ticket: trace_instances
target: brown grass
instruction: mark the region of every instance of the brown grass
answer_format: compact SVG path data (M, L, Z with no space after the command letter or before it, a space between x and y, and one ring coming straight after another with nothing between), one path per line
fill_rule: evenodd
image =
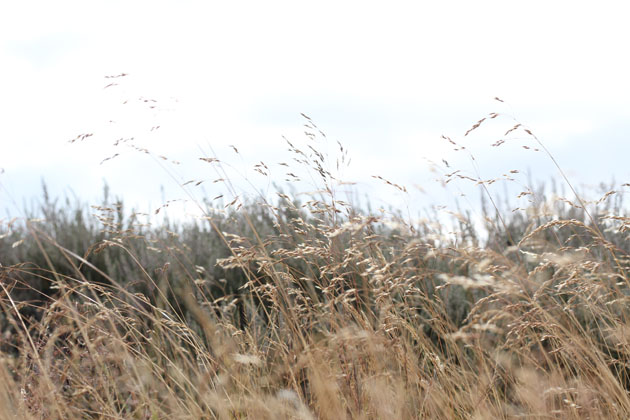
M0 418L41 419L105 418L117 419L466 419L627 419L630 412L628 257L601 228L605 220L612 233L623 235L627 220L622 213L601 215L580 198L575 205L586 218L566 220L544 212L558 203L545 200L533 203L519 233L505 215L494 220L487 214L484 222L492 225L487 243L469 233L477 229L465 215L454 219L455 234L447 234L430 223L416 224L397 216L367 215L336 195L335 161L314 148L304 151L289 142L291 152L319 188L301 205L282 192L278 202L258 201L276 229L266 233L238 199L227 205L241 218L229 233L222 231L213 213L205 216L232 254L215 262L224 269L242 271L248 280L236 295L210 296L206 285L220 281L203 275L205 268L188 263L185 246L178 249L152 242L148 245L174 258L173 263L152 271L134 259L144 278L124 279L100 273L106 281L98 284L86 278L86 271L100 270L89 261L95 251L114 247L134 258L129 235L118 226L119 239L106 241L80 255L71 251L31 222L27 231L44 251L53 248L75 270L63 274L53 268L19 264L0 268L0 303L7 326L0 363ZM46 303L40 320L22 315L29 302L13 299L25 274L38 275L54 285L54 297ZM127 281L141 281L154 285L155 298L130 291ZM470 179L484 188L491 183L475 175L449 174L447 178ZM478 121L466 135L499 115ZM221 172L219 159L202 157ZM307 118L308 132L319 133L319 129ZM239 306L246 322L238 322L234 314ZM508 134L532 132L517 125ZM404 187L380 177L378 178L402 192ZM291 220L280 216L286 209L293 211ZM255 167L266 174L269 168L259 164Z

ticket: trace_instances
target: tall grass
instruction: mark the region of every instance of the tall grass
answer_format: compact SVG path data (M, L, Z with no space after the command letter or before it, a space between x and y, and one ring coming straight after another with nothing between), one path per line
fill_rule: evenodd
M1 307L0 418L276 419L377 419L596 418L627 419L630 412L628 243L626 233L629 219L612 189L599 201L556 199L533 187L523 193L533 198L527 212L498 211L497 197L486 195L481 224L466 215L415 222L395 214L367 211L342 200L337 196L338 181L328 157L314 148L304 150L288 143L302 170L311 175L319 189L309 195L277 193L277 198L234 202L226 207L200 202L206 216L196 221L146 226L105 195L103 203L92 208L70 202L60 205L45 194L39 209L26 218L3 222L0 243L0 303ZM492 182L466 176L484 189ZM393 188L405 191L405 187L381 178ZM467 179L454 171L445 177ZM221 165L220 160L204 158L212 165ZM311 131L319 130L307 119Z

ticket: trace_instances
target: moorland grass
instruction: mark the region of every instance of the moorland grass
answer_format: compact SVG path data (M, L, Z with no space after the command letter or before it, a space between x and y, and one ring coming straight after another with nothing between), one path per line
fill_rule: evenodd
M447 223L443 218L414 223L396 214L366 211L341 200L334 193L339 180L329 171L327 157L314 148L303 151L289 142L290 150L318 181L318 192L306 195L278 193L278 198L235 202L226 206L200 202L206 216L194 221L145 225L106 196L101 205L88 208L76 202L57 203L45 194L40 207L21 219L3 221L0 242L0 327L0 418L41 419L105 418L124 419L494 419L627 419L630 412L628 243L626 233L629 219L613 190L597 201L554 199L541 190L527 189L526 194L534 198L526 212L498 212L493 196L487 196L481 224L460 213ZM379 178L402 192L405 187ZM212 165L222 165L218 159L204 158ZM470 178L484 188L489 182Z

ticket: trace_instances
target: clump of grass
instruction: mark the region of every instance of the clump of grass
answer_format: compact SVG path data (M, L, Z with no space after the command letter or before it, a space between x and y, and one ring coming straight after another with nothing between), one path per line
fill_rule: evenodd
M491 210L484 209L481 225L467 215L455 214L453 219L417 222L384 212L369 213L341 199L337 191L340 180L333 169L345 162L346 151L339 144L339 162L313 147L304 149L288 142L299 168L289 168L290 178L311 179L316 192L299 196L278 191L277 199L235 200L225 206L200 202L205 216L187 224L139 225L136 215L127 220L121 203L96 206L97 219L90 219L81 207L60 209L46 198L43 221L4 222L1 245L4 258L0 273L2 318L0 418L41 418L340 419L369 418L626 418L630 411L629 384L627 220L620 201L610 204L611 193L592 203L583 198L554 200L531 188L525 194L535 198L526 212L499 212L496 197L487 194ZM487 191L488 179L451 172L447 177L473 181ZM307 117L307 134L311 140L321 131ZM220 173L224 170L219 159L202 157ZM269 167L260 162L254 169L267 176ZM399 192L406 188L380 177Z

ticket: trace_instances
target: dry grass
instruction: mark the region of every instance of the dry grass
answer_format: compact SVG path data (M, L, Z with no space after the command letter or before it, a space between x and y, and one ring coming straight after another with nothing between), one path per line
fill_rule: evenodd
M454 235L430 222L414 224L398 216L368 215L336 196L338 181L330 168L340 163L312 148L304 152L290 142L290 150L319 188L302 204L282 192L277 203L261 200L253 208L235 199L228 220L207 212L203 222L209 224L229 253L214 260L223 273L240 273L245 281L226 292L221 280L209 274L211 265L200 266L183 240L175 246L139 230L127 229L102 215L101 220L111 236L74 252L44 230L46 223L28 223L24 231L45 257L40 267L24 261L0 268L3 334L0 368L0 418L41 419L104 418L121 419L401 419L424 418L449 419L627 419L630 412L630 351L628 259L623 246L627 220L622 211L601 213L601 203L533 201L528 218L485 215L489 239L482 242L469 218L457 215ZM126 272L106 273L94 264L97 253L114 251L131 262ZM19 298L25 288L35 288L32 277L49 284L45 303ZM146 246L165 257L159 269L142 265ZM447 178L470 179L485 188L492 182L453 172ZM219 159L204 157L205 161L221 170ZM65 263L63 273L48 254ZM318 128L307 119L309 132L318 133ZM268 166L259 164L255 169L266 175ZM405 187L379 178L402 192ZM147 286L134 290L135 282ZM485 123L482 119L468 133Z

